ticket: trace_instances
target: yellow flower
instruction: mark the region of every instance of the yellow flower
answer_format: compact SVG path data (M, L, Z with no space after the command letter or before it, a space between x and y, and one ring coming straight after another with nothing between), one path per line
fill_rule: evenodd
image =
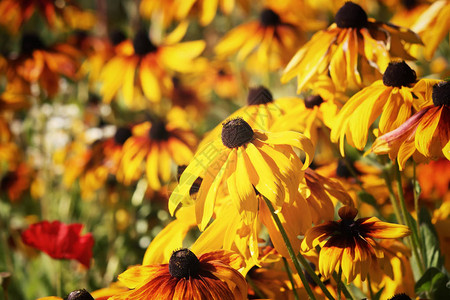
M247 97L247 104L230 115L229 119L237 118L237 117L241 118L249 124L252 128L263 131L271 131L272 125L292 108L298 105L299 99L292 97L287 97L274 100L271 92L263 86L259 86L254 88L250 88ZM222 126L223 125L219 124L205 136L200 145L199 150L204 145L211 141L220 137ZM284 131L292 129L282 128L275 131Z
M161 19L163 27L168 27L174 21L181 21L186 19L190 14L194 13L203 27L211 23L215 16L218 8L226 15L230 14L234 7L235 1L233 0L218 0L214 1L202 0L184 1L168 0L164 1L146 0L140 1L140 14L147 19L153 16L157 16Z
M57 44L50 47L45 45L38 35L31 33L27 33L22 36L20 52L18 56L8 60L7 73L16 74L29 83L39 83L41 87L45 90L50 97L54 96L58 91L60 84L58 83L61 75L74 79L78 68L78 60L80 53L74 48L67 44Z
M216 54L220 57L227 57L237 53L237 59L241 61L248 60L248 65L250 70L258 72L262 72L272 71L286 65L289 58L294 54L300 43L302 33L299 27L299 24L286 18L282 12L276 10L276 7L266 7L261 11L259 20L246 23L235 28L226 34L215 48Z
M247 285L245 279L237 270L241 267L242 261L240 256L231 252L223 250L219 250L202 254L198 259L192 251L185 249L181 249L173 252L168 264L160 264L140 266L133 266L118 276L119 280L132 290L118 294L108 299L113 300L126 299L130 300L161 299L172 299L176 300L195 299L201 300L218 299L237 300L242 299L246 299L247 293Z
M315 34L295 55L291 60L284 71L281 81L286 82L296 76L298 77L298 93L308 88L321 76L325 75L330 77L337 91L344 91L348 88L360 88L368 83L386 68L391 57L399 57L407 59L413 59L404 49L402 42L415 43L421 43L420 38L412 31L389 24L385 24L368 18L364 10L358 5L351 2L346 2L337 13L335 18L336 22L326 29Z
M163 184L167 184L170 180L172 175L171 170L173 161L177 165L184 165L188 164L193 155L193 148L196 142L196 137L188 128L181 125L175 120L170 119L168 120L156 120L152 122L144 122L134 126L132 130L133 134L123 145L122 156L120 167L117 173L117 179L122 182L128 185L134 180L138 179L142 173L141 163L145 160L145 169L148 183L151 189L156 191L160 189Z
M302 251L308 251L320 245L321 249L319 256L319 271L327 279L334 271L338 272L341 269L349 284L359 275L364 282L369 271L377 261L385 256L384 251L374 239L392 239L404 237L411 234L407 226L383 222L375 217L354 220L359 210L348 206L343 206L339 211L340 221L331 221L315 226L306 232L305 237L302 243Z
M403 169L409 157L413 156L415 160L432 159L436 159L440 157L445 157L450 161L450 134L449 130L450 126L450 81L442 81L433 86L432 95L433 105L427 106L415 114L396 129L377 138L373 144L371 150L377 154L388 154L393 161L396 157L400 167Z
M198 151L180 178L180 182L171 195L169 202L169 209L172 215L180 203L190 202L189 192L195 180L199 177L203 179L195 202L197 222L202 231L209 222L213 213L218 190L223 185L227 184L227 188L233 202L245 224L252 224L257 215L258 207L257 192L272 202L276 210L280 210L284 202L291 203L294 199L302 174L301 169L305 169L310 163L313 155L313 150L311 141L298 132L284 132L276 133L264 132L254 129L245 121L241 117L223 122L222 138L211 141ZM305 154L305 162L304 165L294 151L293 147L303 150Z
M431 86L439 81L427 79L416 80L416 73L403 61L401 62L391 62L385 71L383 76L383 80L378 80L368 87L365 88L350 98L337 115L332 128L330 138L332 142L339 142L341 154L344 155L344 141L346 136L349 144L361 150L365 147L368 137L370 127L380 115L378 129L380 134L384 134L397 128L411 116L413 109L417 111L429 103L429 95L431 92Z
M450 30L450 23L449 19L450 11L450 1L436 1L426 10L422 14L411 28L415 32L419 34L423 40L425 47L425 55L426 59L430 60L433 56L439 44L448 34Z
M100 92L105 102L110 103L121 88L126 106L134 108L145 108L152 103L158 103L163 95L168 95L173 88L172 75L175 71L180 72L189 72L193 66L192 60L201 54L205 46L204 41L194 41L177 43L182 36L171 35L167 37L164 44L156 45L151 41L147 32L143 31L138 31L133 40L127 40L117 45L116 56L111 59L104 67L100 75L100 80L102 84Z

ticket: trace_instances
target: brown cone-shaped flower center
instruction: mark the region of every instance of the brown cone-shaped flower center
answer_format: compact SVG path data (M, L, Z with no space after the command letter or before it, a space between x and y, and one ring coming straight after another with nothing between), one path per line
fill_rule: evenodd
M133 45L135 53L135 54L140 55L144 55L157 50L157 48L150 40L147 33L145 31L141 30L136 33L136 34L133 40Z
M21 47L21 53L24 54L28 55L33 53L33 51L41 49L45 49L45 46L43 42L37 34L31 33L26 33L22 36Z
M411 298L407 295L404 293L400 293L402 294L396 294L391 298L387 300L411 300Z
M352 219L342 219L339 224L341 234L347 237L357 237L361 235L361 230L360 232L359 224Z
M339 28L362 28L367 26L367 15L365 11L358 5L352 2L346 2L338 11L335 17L335 22Z
M437 84L433 86L432 96L433 102L435 106L440 106L445 105L450 106L450 81L445 81Z
M161 121L162 120L153 121L151 127L149 131L149 135L151 139L159 141L164 140L168 140L170 136L170 133L167 131L165 122Z
M69 300L94 300L94 299L91 294L84 289L79 289L81 290L76 290L71 292L67 297L66 299Z
M127 38L125 34L120 30L114 30L114 31L110 33L109 38L110 40L113 45L117 45L124 41Z
M406 86L406 87L416 82L417 79L415 71L408 66L404 61L399 62L390 62L383 76L383 84L386 86L399 87Z
M304 101L305 103L305 107L311 109L315 106L320 106L320 104L324 102L323 98L319 95L310 95L312 96L308 96Z
M263 26L267 27L268 26L275 26L281 24L281 20L279 15L272 10L270 9L265 9L261 12L260 17L260 22Z
M169 272L173 277L180 278L184 278L189 279L189 277L196 277L199 271L200 267L200 263L198 259L194 253L188 249L180 249L182 250L175 251L172 255L169 261Z
M270 91L266 88L262 86L260 86L256 88L250 88L247 99L247 105L255 105L264 104L268 103L273 102L273 97Z
M232 149L241 146L250 142L253 138L254 133L250 125L245 121L241 118L236 118L223 123L222 134L222 141L225 146Z
M128 138L131 137L132 133L130 129L126 127L119 127L121 128L117 128L114 138L115 143L119 145L123 145Z
M404 7L408 10L412 10L414 8L419 5L419 1L415 0L402 0L402 3Z

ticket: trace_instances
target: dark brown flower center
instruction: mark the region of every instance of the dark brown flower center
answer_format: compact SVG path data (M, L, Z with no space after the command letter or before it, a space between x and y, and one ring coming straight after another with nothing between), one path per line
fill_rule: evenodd
M119 145L123 145L128 138L131 137L132 133L130 129L126 127L120 127L118 128L117 128L114 138L115 143Z
M263 26L267 27L268 26L275 26L281 24L281 20L279 15L272 10L270 9L265 9L261 12L260 17L260 22Z
M361 235L359 224L352 219L342 219L339 224L340 229L340 233L348 237L357 237Z
M124 32L120 30L114 30L114 31L110 33L109 38L111 42L114 46L117 45L126 40L127 37L126 36Z
M336 175L341 178L350 178L354 176L349 168L348 164L352 165L351 161L347 163L342 159L338 161L338 165L336 169ZM360 171L359 173L356 169L355 171L357 175L360 175Z
M21 47L21 53L24 54L28 55L32 54L35 50L44 49L45 49L45 46L43 42L40 37L36 34L32 33L26 33L22 36Z
M407 87L416 82L417 79L415 71L408 66L404 61L399 62L390 62L383 75L383 83L385 86L400 87L404 86Z
M164 140L168 140L170 136L170 133L167 131L165 122L161 121L162 120L159 120L152 122L151 129L150 127L149 134L150 138L154 140L160 141Z
M324 102L323 98L319 95L311 95L305 98L307 99L304 100L305 104L305 107L311 109L315 106L320 106L320 104Z
M192 185L189 191L189 195L192 196L198 192L200 188L201 184L203 180L201 177L197 177L197 178ZM185 170L187 166L185 165L180 165L182 166L178 166L177 175L177 179L179 183L180 179L180 178L182 174Z
M71 292L67 297L66 299L69 300L94 300L94 299L91 294L84 289L79 289L81 290L76 290Z
M144 55L157 50L157 48L150 40L148 35L145 31L141 30L136 33L136 34L133 40L133 45L135 53L135 54L140 55Z
M199 271L200 267L200 263L198 259L194 253L188 249L180 249L182 250L175 251L172 255L169 261L169 272L173 277L180 278L184 278L188 279L191 277L196 277Z
M254 133L250 125L245 121L241 118L235 118L237 119L232 119L223 123L222 134L222 141L225 146L231 149L241 146L250 142L253 138Z
M367 14L359 5L352 2L346 2L338 11L335 17L335 22L339 28L362 28L367 26Z
M433 102L435 106L440 106L445 105L450 106L450 81L445 81L437 84L433 86L432 96Z
M402 0L402 3L404 7L408 10L412 10L414 8L419 5L419 1L415 0Z
M250 88L247 99L247 105L255 105L264 104L268 103L273 102L273 97L270 91L266 88L262 86L260 86L256 88Z
M400 293L402 294L396 294L391 298L387 299L390 300L411 300L411 298L407 295L404 293Z

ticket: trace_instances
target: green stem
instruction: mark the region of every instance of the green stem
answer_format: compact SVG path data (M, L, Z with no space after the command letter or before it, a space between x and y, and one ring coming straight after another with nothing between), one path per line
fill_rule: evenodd
M284 265L290 281L291 283L294 296L295 299L298 300L299 300L299 297L296 289L296 285L291 271L288 263L285 257L281 258L283 259Z
M246 280L251 287L255 293L257 297L262 299L266 298L266 296L257 286L253 281L249 275L248 277L247 275Z
M370 274L368 274L367 277L367 282L368 288L370 295L370 299L374 299L374 296L372 288Z
M314 281L321 289L328 298L334 300L333 296L331 294L328 290L325 285L316 274L306 259L299 253L299 254L297 257L302 265Z
M264 196L263 197L263 198L270 211L273 218L282 236L284 241L290 257L294 265L296 270L299 275L302 282L310 298L314 300L316 299L305 277L293 249L286 232L283 226L270 201Z
M419 206L418 202L420 194L419 194L416 188L417 183L416 170L416 163L413 159L413 187L414 203L414 207L416 212L417 218L418 220L419 218ZM417 227L416 225L417 233L421 232L420 231L420 228L419 219L418 222L416 222ZM422 244L420 235L418 235L418 241L421 246Z
M395 215L397 219L397 222L403 225L405 225L404 221L400 212L400 211L395 194L392 187L390 178L388 173L387 170L383 169L382 174L383 177L385 181L387 187L389 191L389 197L394 210Z
M406 239L408 239L413 252L413 257L414 255L417 262L418 262L421 275L424 273L425 267L423 262L419 254L417 249L421 246L418 239L418 233L413 226L409 217L409 214L407 210L403 191L401 175L401 172L399 168L398 162L396 160L396 170L395 170L397 182L397 186L400 205L406 222L405 224L411 229L411 236Z
M350 292L347 288L347 286L343 283L341 278L342 270L340 267L340 273L339 275L334 272L333 273L333 277L337 284L338 290L338 296L340 299L340 292L342 291L347 299L356 299Z

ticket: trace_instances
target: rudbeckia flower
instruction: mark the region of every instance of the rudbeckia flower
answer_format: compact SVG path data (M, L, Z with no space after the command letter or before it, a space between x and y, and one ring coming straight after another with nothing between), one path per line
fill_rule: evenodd
M89 29L95 24L95 16L89 12L83 12L80 8L73 4L73 1L67 0L63 2L56 2L52 0L22 0L18 1L14 0L2 0L0 3L0 15L4 16L0 20L0 24L7 27L11 31L14 33L18 31L22 25L28 21L33 16L35 12L39 12L44 18L48 25L53 28L61 25L65 23L74 29Z
M95 192L104 186L109 174L116 175L122 155L123 144L132 134L130 129L126 127L118 127L113 137L95 141L90 147L86 148L76 143L68 148L73 148L73 156L64 162L65 168L63 179L64 185L68 188L73 185L74 181L79 177L79 181L82 198L87 199L91 198Z
M130 268L118 276L119 280L132 290L113 296L110 300L128 299L129 300L143 300L152 298L181 300L192 299L200 300L219 299L226 299L231 300L246 299L247 293L247 285L245 279L237 270L241 268L242 260L238 254L223 250L219 250L202 254L198 257L191 251L187 249L181 249L173 252L168 264L136 266Z
M299 93L308 88L321 76L325 75L330 77L337 91L345 91L349 88L360 88L377 77L387 66L392 57L398 57L406 59L413 59L405 50L403 43L421 43L420 38L412 31L389 24L382 23L368 17L365 11L357 4L347 1L339 10L335 17L335 22L326 29L315 34L295 55L291 60L284 71L281 81L285 83L297 75L297 89Z
M334 271L338 272L342 268L342 273L350 284L358 275L364 281L369 271L377 261L385 256L383 249L375 239L392 239L404 237L411 233L407 226L383 222L375 217L354 220L359 210L348 206L344 206L337 211L341 219L338 221L331 221L315 226L306 232L305 237L302 243L302 251L308 251L320 245L321 249L319 255L319 271L327 279Z
M24 192L30 188L31 175L31 171L29 167L28 167L26 163L21 163L16 167L9 171L1 178L0 185L0 190L6 193L8 197L11 202L16 202L20 200Z
M249 69L258 72L266 72L275 70L287 64L288 60L295 52L301 41L301 31L298 24L292 20L285 18L285 14L276 10L276 8L266 7L261 11L259 20L252 21L241 25L235 28L225 35L215 48L215 51L218 57L227 57L237 53L237 59L241 61L247 60Z
M427 164L422 164L417 167L417 179L419 183L421 188L421 192L420 197L427 199L435 199L439 198L444 199L445 196L449 191L448 187L450 186L450 172L446 172L450 169L450 159L442 158L436 161L432 161ZM435 176L435 174L439 174L439 176Z
M189 192L195 180L199 177L203 179L195 202L197 223L203 231L212 217L219 188L226 183L233 202L245 224L253 224L258 212L258 205L257 192L267 198L273 205L277 211L281 209L284 203L293 203L303 171L310 164L313 154L312 143L303 135L296 132L281 132L277 133L263 132L252 128L242 117L223 122L222 138L214 140L203 146L195 155L181 176L179 185L174 190L169 200L169 209L172 215L180 203L191 202ZM293 147L303 150L305 154L305 163L303 163L294 151Z
M49 222L47 221L43 221L38 223L33 224L22 233L22 239L25 244L38 249L46 253L53 258L58 259L74 259L76 260L86 267L89 268L92 256L92 248L94 244L94 240L91 233L81 235L81 232L83 225L76 223L67 225L58 221Z
M445 157L450 161L450 81L442 81L433 86L432 91L432 97L433 105L427 106L422 109L407 120L400 126L396 129L377 138L373 144L371 150L377 154L388 154L393 161L396 157L400 167L402 170L410 156L417 160L426 159L436 159L440 157Z
M427 8L411 28L412 30L420 35L425 45L425 58L429 60L432 58L439 44L448 34L450 30L450 22L448 21L450 13L450 1L436 1Z
M271 131L272 125L279 119L294 107L299 104L299 99L292 97L281 98L275 100L271 92L265 86L259 86L254 88L250 88L247 97L247 104L230 115L229 118L231 119L239 117L246 121L254 129L265 131ZM213 140L220 137L222 127L220 123L204 137L199 148ZM291 129L281 128L285 131Z
M60 85L59 80L61 75L74 79L78 68L78 58L80 53L74 48L67 44L57 44L50 47L45 46L43 42L38 35L31 33L27 33L22 36L20 52L17 57L8 60L8 71L18 75L29 83L39 83L41 87L45 90L50 97L55 95L58 91Z
M138 179L142 173L141 163L145 161L145 169L148 183L151 189L156 191L160 189L162 185L168 183L173 175L171 171L173 162L177 165L187 165L193 156L193 149L196 142L196 137L186 126L182 126L175 118L167 120L156 120L152 122L146 122L136 125L132 129L132 136L124 143L120 168L117 173L118 180L128 185L134 180Z
M126 40L118 45L116 51L116 56L111 59L104 67L100 75L100 80L102 84L100 92L105 102L109 103L121 88L125 103L128 107L143 108L147 107L149 103L158 103L163 95L167 95L173 88L172 75L175 71L180 72L189 72L193 67L193 59L200 55L205 46L204 41L195 41L176 43L182 37L173 35L167 37L164 44L156 45L149 37L147 32L140 30L136 34L133 40Z
M341 153L344 156L344 141L346 136L349 144L361 150L365 147L368 137L370 127L380 115L378 130L380 135L386 133L395 129L405 122L411 115L413 110L418 111L424 106L428 104L432 85L438 82L438 80L426 79L417 80L415 71L410 68L404 61L400 62L391 62L385 71L383 76L383 80L379 80L352 96L338 113L331 131L330 140L335 143L339 141Z

